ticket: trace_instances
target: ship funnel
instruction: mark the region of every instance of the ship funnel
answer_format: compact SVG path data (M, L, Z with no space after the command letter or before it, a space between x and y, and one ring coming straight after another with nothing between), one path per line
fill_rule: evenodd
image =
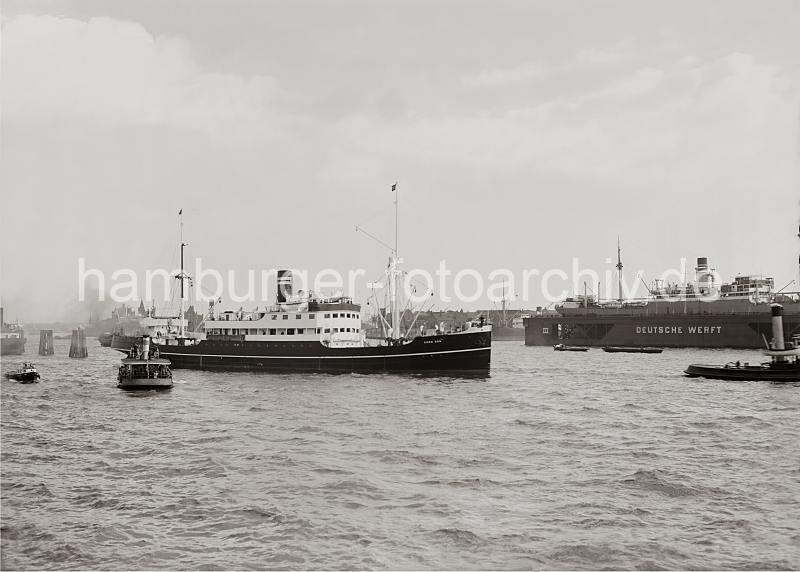
M713 269L709 268L707 257L697 257L697 264L695 268L695 281L701 292L708 292L713 288L714 282Z
M772 304L771 307L772 318L773 344L774 349L781 351L785 349L783 325L783 307L779 304Z
M277 303L280 304L286 303L288 298L292 296L293 277L291 270L279 270L277 274Z
M142 359L149 360L150 346L150 341L151 341L149 336L146 335L142 337L142 343L141 347L142 355Z

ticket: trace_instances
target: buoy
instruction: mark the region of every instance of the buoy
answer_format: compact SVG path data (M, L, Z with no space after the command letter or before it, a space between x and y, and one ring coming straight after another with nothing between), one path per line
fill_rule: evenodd
M86 343L85 332L83 328L72 329L71 343L69 353L69 358L84 358L88 357L88 353Z
M53 355L54 353L53 330L40 330L40 335L38 355L42 356L46 356Z

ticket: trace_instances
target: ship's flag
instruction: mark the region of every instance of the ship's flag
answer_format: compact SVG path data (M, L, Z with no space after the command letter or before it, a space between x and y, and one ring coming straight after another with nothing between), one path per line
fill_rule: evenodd
M392 184L391 190L393 193L396 189L397 185L397 183L394 183L395 184Z
M182 215L182 209L180 209L178 214L181 215Z

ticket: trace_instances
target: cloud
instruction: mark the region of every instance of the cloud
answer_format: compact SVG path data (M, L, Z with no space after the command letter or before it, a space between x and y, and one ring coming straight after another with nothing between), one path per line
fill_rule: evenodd
M591 71L609 68L633 61L634 53L627 42L621 42L612 48L606 49L592 47L583 49L578 52L569 60L562 64L545 64L540 61L523 63L519 65L505 68L485 69L477 73L462 77L462 84L467 87L476 88L497 87L524 82L540 80L577 71Z
M262 76L244 77L205 70L193 58L188 44L179 38L155 37L139 24L107 18L93 18L87 21L49 16L22 15L3 20L3 112L6 117L28 121L49 122L74 119L104 126L164 126L213 132L215 136L224 137L226 133L240 133L270 120L268 109L276 90L273 79Z
M543 78L553 71L548 67L538 63L528 63L516 67L503 69L485 70L473 75L466 76L461 80L465 86L472 87L499 86L534 79Z
M735 185L755 185L759 177L784 178L781 185L794 176L798 93L796 79L777 67L762 63L749 54L733 53L721 58L703 60L683 58L659 67L643 67L580 92L507 108L497 112L463 113L456 111L411 123L372 125L358 130L356 138L374 153L388 157L398 156L419 161L443 160L488 168L527 169L614 184L670 187L674 182L676 190L697 190L710 183L733 180ZM345 129L367 124L354 120Z

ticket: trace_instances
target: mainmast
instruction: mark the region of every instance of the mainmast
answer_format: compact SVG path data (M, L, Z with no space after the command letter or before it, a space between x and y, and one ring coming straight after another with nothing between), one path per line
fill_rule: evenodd
M623 303L622 288L622 273L623 265L621 261L621 251L619 237L618 238L618 261L616 267L618 271L618 301Z
M393 246L373 235L357 225L355 228L357 232L361 232L390 251L389 262L387 272L387 277L389 281L389 305L388 312L391 316L391 323L384 314L385 309L380 312L383 327L387 328L391 327L391 338L397 340L401 338L401 313L399 297L399 276L402 274L398 267L402 260L398 255L398 239L399 203L397 189L398 182L391 185L391 191L396 194L394 200L395 214L395 237Z
M392 335L395 340L401 338L400 317L400 306L398 298L398 279L400 272L398 268L400 261L398 254L398 244L399 194L397 190L397 181L392 186L392 192L395 193L394 203L395 209L395 234L394 249L391 257L390 270L390 294L392 321Z

